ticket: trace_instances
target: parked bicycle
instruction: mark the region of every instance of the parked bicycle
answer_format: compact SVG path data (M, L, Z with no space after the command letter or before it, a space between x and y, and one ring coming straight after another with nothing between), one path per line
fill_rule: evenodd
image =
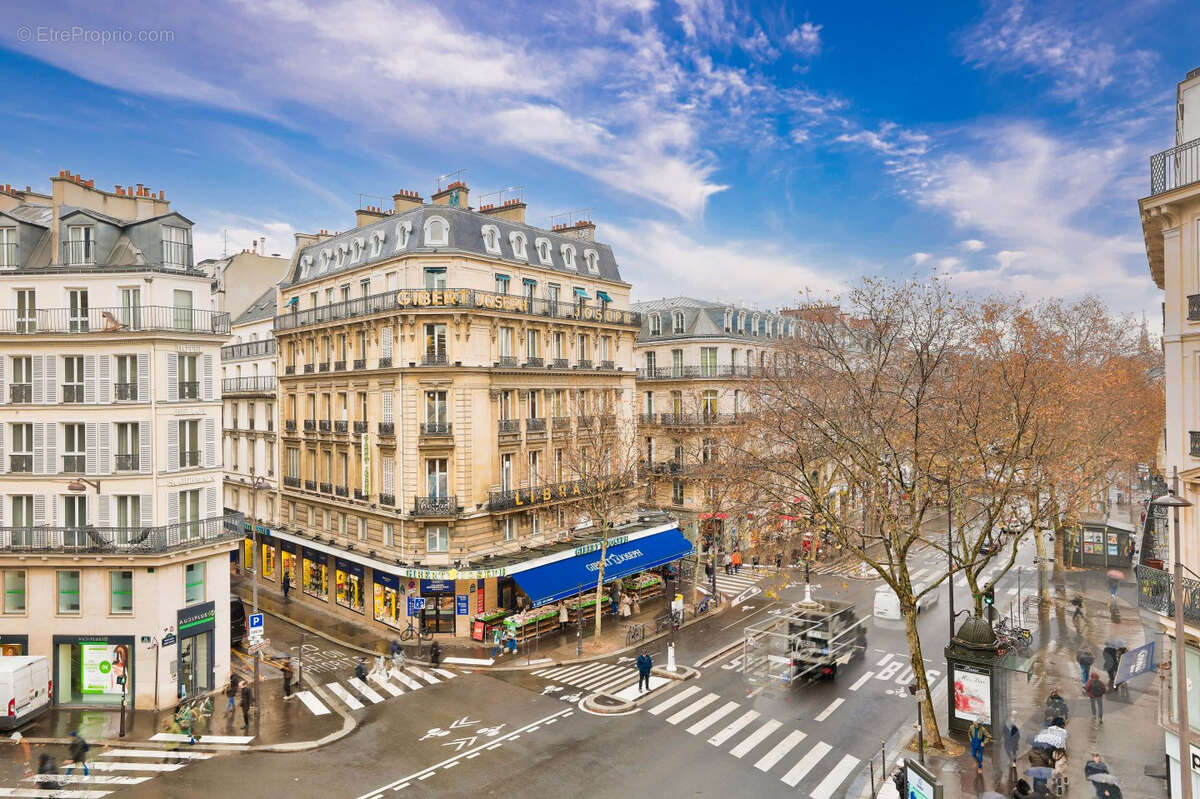
M639 624L630 624L626 625L626 645L629 645L645 639L645 624L637 623Z
M416 637L423 641L427 641L433 639L433 633L423 629L417 628L410 616L407 628L400 633L401 640L406 641L412 640Z

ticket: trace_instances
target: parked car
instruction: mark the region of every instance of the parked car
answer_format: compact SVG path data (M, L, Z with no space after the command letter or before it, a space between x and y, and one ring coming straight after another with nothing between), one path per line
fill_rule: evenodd
M0 656L0 706L4 711L0 718L0 729L9 730L18 728L48 709L50 705L53 687L49 664L45 656Z
M246 631L247 617L244 603L240 597L236 596L231 596L230 607L230 640L231 646L240 643L245 636Z

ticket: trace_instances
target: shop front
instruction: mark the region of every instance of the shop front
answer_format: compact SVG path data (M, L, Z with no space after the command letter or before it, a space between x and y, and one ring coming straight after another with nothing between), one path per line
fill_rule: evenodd
M434 580L420 579L419 584L420 596L425 599L425 605L420 617L421 630L432 633L454 634L456 630L455 613L455 580Z
M5 634L0 636L0 656L17 656L29 654L29 650L28 635Z
M404 596L399 577L373 569L374 619L390 627L398 629L406 626L406 616L403 608Z
M361 564L350 562L337 558L335 562L335 600L338 605L349 609L360 614L364 612L364 569Z
M292 541L280 540L280 559L281 581L285 575L289 580L292 587L295 587L298 581L299 571L297 567L297 546Z
M116 707L121 704L123 691L130 704L135 693L133 682L134 676L132 657L134 650L134 637L128 636L79 635L56 635L52 637L54 680L54 702L59 705Z
M214 647L216 611L215 602L211 601L177 610L177 673L178 697L183 698L214 690Z
M324 553L305 547L302 551L302 573L301 585L303 593L324 601L328 601L328 558Z

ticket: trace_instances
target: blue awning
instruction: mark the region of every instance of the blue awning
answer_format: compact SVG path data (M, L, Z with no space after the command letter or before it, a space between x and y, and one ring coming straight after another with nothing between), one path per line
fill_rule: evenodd
M523 278L523 285L536 286L537 284L537 280L529 278Z
M602 301L608 303L612 302L611 298L605 291L597 290L595 295Z
M598 549L589 553L572 557L513 574L514 579L528 596L535 607L559 600L589 589L595 590L598 573L600 554ZM635 540L608 547L604 577L606 582L659 566L679 559L692 552L693 546L677 528Z
M589 299L589 295L585 289L578 287L574 287L574 292L576 296L582 299Z

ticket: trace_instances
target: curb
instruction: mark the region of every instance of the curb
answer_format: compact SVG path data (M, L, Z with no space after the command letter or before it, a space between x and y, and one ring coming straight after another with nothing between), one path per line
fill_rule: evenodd
M387 653L368 649L342 640L322 631L300 622L280 613L273 613L269 611L261 611L269 615L281 619L294 626L308 633L333 643L344 648L352 650L360 654L376 657L382 654L387 657ZM406 653L405 657L406 663L410 661L422 665L431 665L430 661L411 658Z

